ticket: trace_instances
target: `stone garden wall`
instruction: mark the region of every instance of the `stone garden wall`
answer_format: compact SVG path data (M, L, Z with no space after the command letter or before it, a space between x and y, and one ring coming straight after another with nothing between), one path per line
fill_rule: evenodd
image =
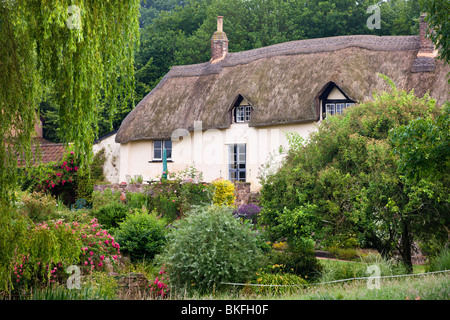
M236 188L236 198L235 205L238 206L245 204L259 204L259 194L250 191L250 183L239 182L235 184ZM94 191L98 191L102 192L108 189L114 192L118 191L119 192L125 194L129 192L134 193L141 192L145 192L145 187L149 184L123 184L116 183L116 184L94 185Z

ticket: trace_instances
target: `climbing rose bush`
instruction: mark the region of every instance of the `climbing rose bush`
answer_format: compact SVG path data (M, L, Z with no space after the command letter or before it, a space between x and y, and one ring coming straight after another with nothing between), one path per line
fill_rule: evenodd
M159 276L155 277L154 281L151 282L148 287L149 291L150 294L154 295L158 298L162 298L162 299L166 297L169 291L168 285L168 281L169 281L165 267L164 265L160 270L159 272Z
M107 262L110 261L111 268L115 267L120 256L120 246L110 234L99 225L98 221L94 218L87 224L81 224L77 222L65 223L61 220L56 221L52 220L38 224L29 229L24 247L16 250L12 268L12 276L16 289L38 285L43 285L66 280L69 275L66 270L69 265L77 265L80 269L82 274L87 274L95 270L105 270Z
M82 270L88 271L97 270L104 270L106 262L110 260L112 268L116 265L119 257L120 257L120 247L119 243L115 241L114 237L106 230L102 229L96 218L91 220L89 225L84 225L81 229L81 240L83 244L81 258Z

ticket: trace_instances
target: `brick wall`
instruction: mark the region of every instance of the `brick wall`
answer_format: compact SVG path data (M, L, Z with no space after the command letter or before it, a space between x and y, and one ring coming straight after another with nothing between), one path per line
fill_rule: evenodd
M435 47L432 41L428 38L427 37L427 32L428 24L425 20L426 15L422 14L420 17L419 27L420 37L420 52L425 53L433 53L435 49Z

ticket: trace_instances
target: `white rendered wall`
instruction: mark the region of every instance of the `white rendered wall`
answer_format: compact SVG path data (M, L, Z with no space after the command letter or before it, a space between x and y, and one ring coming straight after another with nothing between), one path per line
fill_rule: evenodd
M106 160L103 167L105 177L109 182L114 183L119 183L120 155L120 144L115 142L115 134L114 134L94 144L93 145L93 149L94 155L103 148L105 149Z
M266 162L270 153L279 151L280 146L287 149L288 145L284 132L293 131L297 132L306 139L311 132L315 130L316 122L311 122L302 124L270 126L261 128L249 127L247 123L235 123L225 130L212 129L204 131L201 127L201 123L196 123L194 132L189 132L184 129L176 130L172 135L172 162L168 162L168 172L180 171L189 166L193 166L203 173L204 181L209 182L218 178L228 179L228 145L233 144L246 144L246 181L251 183L251 190L256 191L261 187L257 178L260 166ZM162 175L162 162L152 162L153 152L153 141L136 141L120 145L120 182L126 181L126 177L142 174L145 180L156 180Z

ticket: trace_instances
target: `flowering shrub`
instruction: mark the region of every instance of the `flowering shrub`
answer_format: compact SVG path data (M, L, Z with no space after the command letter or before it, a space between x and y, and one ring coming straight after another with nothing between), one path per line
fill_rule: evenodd
M67 152L61 161L41 164L24 169L21 183L24 190L26 189L41 192L48 192L53 195L61 197L65 203L73 203L75 199L74 188L77 172L79 169L77 162L76 156L74 151Z
M44 222L29 229L23 242L23 247L17 250L13 262L13 270L16 287L26 287L30 285L43 284L50 282L55 282L58 275L61 276L61 270L65 267L78 261L82 244L78 233L68 224L63 224L62 221L51 221L48 223Z
M111 232L118 227L120 222L122 222L130 211L128 207L124 205L119 203L111 202L111 203L104 205L97 209L91 211L92 216L96 218L103 228Z
M167 282L169 280L167 276L162 276L167 273L164 266L160 269L159 274L159 278L158 276L149 284L148 289L149 287L149 292L151 295L155 295L157 297L164 298L166 297L169 290Z
M81 227L81 240L83 244L81 258L82 267L85 271L96 270L104 270L106 261L111 261L113 267L117 262L117 261L120 256L120 246L113 236L109 234L107 230L102 229L96 218L93 218L89 224ZM75 225L78 227L81 225Z
M122 200L122 195L119 191L113 192L110 188L106 188L103 192L99 191L93 191L92 196L92 209L96 210L97 209L98 209L102 206L107 205L113 203L123 203L124 197Z
M256 222L257 215L260 213L261 209L260 207L254 204L252 204L244 205L246 204L239 206L237 210L234 213L235 217L250 220L253 222Z
M233 206L236 198L235 193L235 187L233 183L227 180L221 179L216 179L216 180L212 182L213 189L214 191L212 200L214 205L222 205Z
M83 274L94 270L104 270L106 261L109 260L114 264L120 256L120 246L106 230L102 230L96 219L92 219L89 224L81 224L77 222L65 223L61 220L45 222L39 224L30 229L24 242L25 247L16 252L13 262L13 277L18 288L50 283L64 280L69 276L65 270L70 265L79 265Z

